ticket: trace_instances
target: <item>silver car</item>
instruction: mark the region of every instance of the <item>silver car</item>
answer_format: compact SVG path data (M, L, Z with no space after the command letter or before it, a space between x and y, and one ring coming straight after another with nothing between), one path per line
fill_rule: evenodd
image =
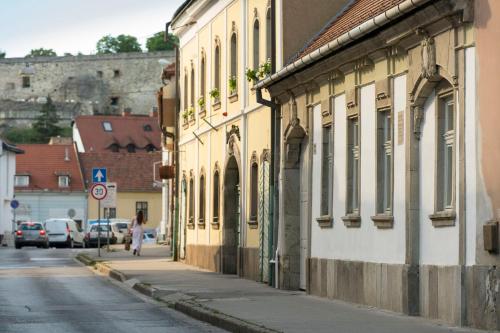
M23 222L19 225L15 235L15 248L20 249L24 246L35 246L39 247L48 248L49 246L49 242L47 233L42 223L36 222Z

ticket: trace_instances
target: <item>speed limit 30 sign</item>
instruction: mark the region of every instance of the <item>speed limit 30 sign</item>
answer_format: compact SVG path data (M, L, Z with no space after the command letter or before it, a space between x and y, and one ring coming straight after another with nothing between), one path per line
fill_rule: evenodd
M93 185L91 189L91 194L94 199L99 200L99 201L104 199L106 197L107 193L107 189L105 185L100 183L97 183Z

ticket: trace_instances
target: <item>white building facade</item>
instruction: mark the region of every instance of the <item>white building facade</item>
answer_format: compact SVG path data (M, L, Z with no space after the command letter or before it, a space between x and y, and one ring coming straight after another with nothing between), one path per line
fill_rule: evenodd
M11 202L14 198L14 178L16 171L16 154L24 153L22 150L1 140L0 141L0 244L5 244L12 243L13 239L12 236L13 228L13 211L11 207Z
M405 313L439 319L458 325L498 328L499 319L494 310L497 305L491 298L497 296L498 226L495 209L495 191L488 190L480 166L490 158L478 151L483 143L480 132L486 125L480 123L478 84L478 52L476 46L480 16L474 16L474 2L432 1L375 1L368 14L365 0L354 2L307 45L299 56L282 70L258 83L255 89L267 89L281 109L282 121L281 144L279 240L277 261L281 286L292 289L301 288L314 295L345 300Z

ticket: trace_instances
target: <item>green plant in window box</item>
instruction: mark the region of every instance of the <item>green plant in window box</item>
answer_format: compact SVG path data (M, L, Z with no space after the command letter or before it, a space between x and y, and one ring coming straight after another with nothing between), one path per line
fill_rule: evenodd
M216 88L212 89L209 93L210 97L214 100L215 103L219 102L220 97L220 93L218 88Z
M267 61L259 66L259 69L258 74L260 79L262 79L270 75L271 71L271 62L269 58Z
M205 108L205 101L204 97L200 97L197 102L200 109L200 110L204 110Z
M188 110L184 110L183 114L182 112L182 117L184 121L185 124L188 120L189 115Z
M248 68L246 70L246 77L248 82L254 81L252 82L254 82L258 81L257 70Z
M191 106L188 110L188 115L190 119L194 119L195 113L193 106L192 108Z
M230 95L232 95L236 94L237 88L237 77L235 76L231 76L233 77L229 77L229 85Z

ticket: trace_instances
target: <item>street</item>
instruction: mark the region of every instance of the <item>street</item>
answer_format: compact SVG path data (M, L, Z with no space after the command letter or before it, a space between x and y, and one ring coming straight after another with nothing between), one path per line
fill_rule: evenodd
M102 277L96 276L89 270L74 261L74 251L70 249L53 249L45 250L27 247L20 250L9 248L0 248L0 332L129 332L220 332L220 330L186 317L157 303L142 299Z

